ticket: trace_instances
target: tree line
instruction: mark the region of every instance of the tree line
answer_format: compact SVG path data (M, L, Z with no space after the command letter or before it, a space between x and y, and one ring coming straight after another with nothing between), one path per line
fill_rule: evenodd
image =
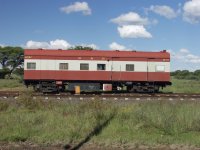
M0 45L0 77L1 79L6 78L13 78L14 74L15 75L22 77L23 77L24 56L24 49L20 47L10 47L12 46L2 47ZM191 72L188 70L179 70L171 72L171 76L172 76L177 79L196 80L200 80L200 69L192 72ZM70 50L92 50L94 49L90 47L78 46L73 46L75 47L71 47Z
M171 76L172 76L177 79L181 79L192 80L200 80L200 70L196 70L192 72L191 72L188 70L176 70L178 71L171 72Z

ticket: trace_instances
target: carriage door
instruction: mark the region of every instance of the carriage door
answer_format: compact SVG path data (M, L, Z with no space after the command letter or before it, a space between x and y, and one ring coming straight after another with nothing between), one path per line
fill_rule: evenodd
M152 82L154 82L154 76L153 72L155 72L155 64L153 60L155 58L148 58L147 61L147 81Z
M56 60L41 60L41 69L44 71L41 71L41 75L42 79L49 80L55 80L56 74L55 76L56 64Z
M114 75L115 77L114 70L114 65L113 58L111 58L109 63L110 65L110 72L111 70L110 76L110 80L113 81Z
M112 58L111 63L111 81L117 81L121 80L121 75L122 77L121 72L122 70L121 65L119 60L118 62L118 58Z

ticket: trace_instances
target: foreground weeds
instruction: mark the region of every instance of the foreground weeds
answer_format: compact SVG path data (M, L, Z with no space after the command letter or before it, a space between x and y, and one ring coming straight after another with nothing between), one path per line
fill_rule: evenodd
M0 79L0 90L5 89L15 88L19 87L23 87L23 84L18 81L20 80L10 79Z
M33 96L33 92L31 91L24 91L24 92L20 94L20 96L17 101L18 106L22 108L24 108L30 110L35 110L47 108L52 108L53 106L52 101L45 101L41 98L34 99Z
M1 102L0 100L0 112L5 111L8 109L9 105L7 102Z
M134 113L134 116L136 120L135 124L141 124L141 128L153 128L158 130L164 134L167 135L177 135L183 133L192 132L190 131L199 132L200 130L200 114L199 107L200 107L199 103L183 103L177 102L173 103L165 102L153 102L151 103L147 103L143 104L138 107L137 108Z
M118 112L114 119L108 128L106 128L102 134L98 137L95 139L101 141L101 140L114 143L128 144L129 143L136 143L152 145L159 144L189 144L196 145L200 146L200 102L180 102L159 101L155 102L136 102L122 106L118 107Z
M200 103L195 101L191 102L169 102L165 101L149 102L133 102L129 103L109 102L102 101L97 99L79 102L54 102L42 100L41 99L33 100L31 93L27 94L26 93L17 101L17 105L12 105L5 102L0 102L0 141L29 141L40 144L49 143L55 144L56 143L71 144L76 143L75 147L79 148L84 144L88 142L111 144L115 143L122 144L131 144L131 143L152 145L159 144L178 144L195 145L200 146Z

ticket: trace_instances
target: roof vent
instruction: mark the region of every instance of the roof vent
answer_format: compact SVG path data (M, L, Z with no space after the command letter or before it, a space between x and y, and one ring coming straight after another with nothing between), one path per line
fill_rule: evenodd
M164 50L161 52L165 52L164 53L168 51Z

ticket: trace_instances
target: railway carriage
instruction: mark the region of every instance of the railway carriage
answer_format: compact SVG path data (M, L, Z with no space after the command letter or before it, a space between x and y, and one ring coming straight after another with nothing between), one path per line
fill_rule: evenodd
M164 50L159 52L124 51L88 50L58 50L36 49L26 49L24 52L24 81L27 86L32 85L36 91L49 92L63 91L66 90L73 91L75 86L80 86L81 90L86 91L97 91L101 90L106 89L107 86L114 90L120 89L124 87L129 91L144 92L158 92L159 89L171 84L170 79L170 54Z

